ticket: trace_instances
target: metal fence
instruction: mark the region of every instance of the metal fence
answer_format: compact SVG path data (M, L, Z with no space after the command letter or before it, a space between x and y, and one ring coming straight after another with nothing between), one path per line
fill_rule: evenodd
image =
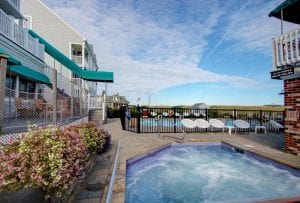
M37 82L35 88L30 90L36 93L30 93L30 91L20 91L19 87L10 88L6 88L0 91L4 91L4 101L0 109L4 109L3 114L1 117L1 130L3 134L22 132L28 130L28 125L45 126L51 124L66 124L75 120L88 114L88 100L86 91L85 91L66 78L60 75L57 75L58 82L57 89L52 85L38 84ZM73 86L72 91L66 91L62 89L59 80L64 81L65 87ZM80 89L76 94L75 88ZM26 87L29 89L29 82Z
M208 121L213 118L221 120L225 123L229 118L234 120L239 119L247 121L250 125L250 129L246 131L254 131L256 125L266 126L267 131L272 132L279 132L279 129L272 126L269 121L272 120L276 121L282 124L284 123L284 111L270 111L258 110L214 109L202 109L180 108L153 108L134 106L129 106L125 108L124 117L125 115L124 124L125 130L133 132L142 133L182 133L182 126L181 121L184 117L193 120L200 118L204 119ZM192 129L185 129L185 132L212 132L221 131L221 129L208 129L194 128Z

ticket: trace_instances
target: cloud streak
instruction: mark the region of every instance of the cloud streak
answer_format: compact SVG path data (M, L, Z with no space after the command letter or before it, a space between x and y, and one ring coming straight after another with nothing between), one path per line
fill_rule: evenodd
M234 50L245 49L253 49L264 53L268 51L266 47L267 40L271 45L269 33L275 30L274 25L268 25L266 20L256 25L248 12L254 12L254 8L246 11L251 6L250 1L246 3L238 10L229 15L224 6L217 1L194 1L190 0L182 1L130 1L105 0L99 1L95 0L79 1L81 0L68 1L44 0L51 8L88 39L93 45L98 58L99 69L113 71L115 75L115 83L109 86L111 91L118 91L128 97L133 102L138 97L145 95L150 89L155 92L169 87L191 83L205 83L224 82L237 88L258 87L261 83L245 77L220 74L196 67L204 54L204 50L208 44L208 37L215 32L221 18L225 18L225 33L210 54L224 41L229 40L239 42L243 42L243 46L234 46ZM268 4L256 14L266 16L265 10ZM239 18L241 13L245 14L245 17ZM255 33L263 33L255 36Z

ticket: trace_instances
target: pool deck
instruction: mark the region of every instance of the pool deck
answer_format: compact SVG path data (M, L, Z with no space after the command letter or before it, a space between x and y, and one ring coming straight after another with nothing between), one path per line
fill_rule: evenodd
M157 133L153 133L139 134L121 130L120 119L114 119L108 121L103 127L111 133L113 141L121 141L121 146L119 156L117 172L114 184L112 200L113 203L123 203L125 199L125 188L126 166L126 161L129 159L141 156L146 154L150 151L159 148L164 145L167 145L171 143L176 143L176 139L170 138L160 138ZM252 133L238 134L229 134L225 132L213 133L208 132L206 133L190 133L186 135L184 142L224 142L237 147L254 153L288 165L292 167L300 169L300 157L285 153L279 150L284 146L284 141L283 134L256 134ZM174 134L167 134L173 136L180 137L183 135L179 133Z

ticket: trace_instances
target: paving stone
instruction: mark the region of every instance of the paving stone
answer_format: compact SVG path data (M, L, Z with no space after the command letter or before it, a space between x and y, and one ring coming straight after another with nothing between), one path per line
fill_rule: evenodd
M99 191L104 189L105 185L104 183L99 181L99 182L94 183L90 184L87 185L86 188L88 191Z
M94 167L93 170L93 171L101 169L109 169L111 166L112 162L111 160L108 160L104 161L96 162Z
M86 199L88 195L88 191L84 190L80 192L76 195L75 199L79 199L78 200L82 199Z
M101 198L103 191L89 191L87 197L87 199L96 198Z

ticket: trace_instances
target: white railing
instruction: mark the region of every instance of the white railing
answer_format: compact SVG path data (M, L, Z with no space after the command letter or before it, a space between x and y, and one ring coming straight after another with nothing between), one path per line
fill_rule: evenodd
M20 0L7 0L19 11L20 11Z
M298 62L300 62L300 28L299 28L292 31L288 32L277 38L273 38L273 69L274 71L278 69L280 67L288 65L292 65Z
M82 56L80 56L72 55L72 60L76 63L80 65L82 65Z
M89 109L102 108L103 98L102 96L90 96L89 99Z
M8 38L28 51L39 58L44 61L44 45L40 44L37 39L35 39L28 34L27 30L23 28L14 22L14 18L7 15L0 8L0 33L7 37Z

